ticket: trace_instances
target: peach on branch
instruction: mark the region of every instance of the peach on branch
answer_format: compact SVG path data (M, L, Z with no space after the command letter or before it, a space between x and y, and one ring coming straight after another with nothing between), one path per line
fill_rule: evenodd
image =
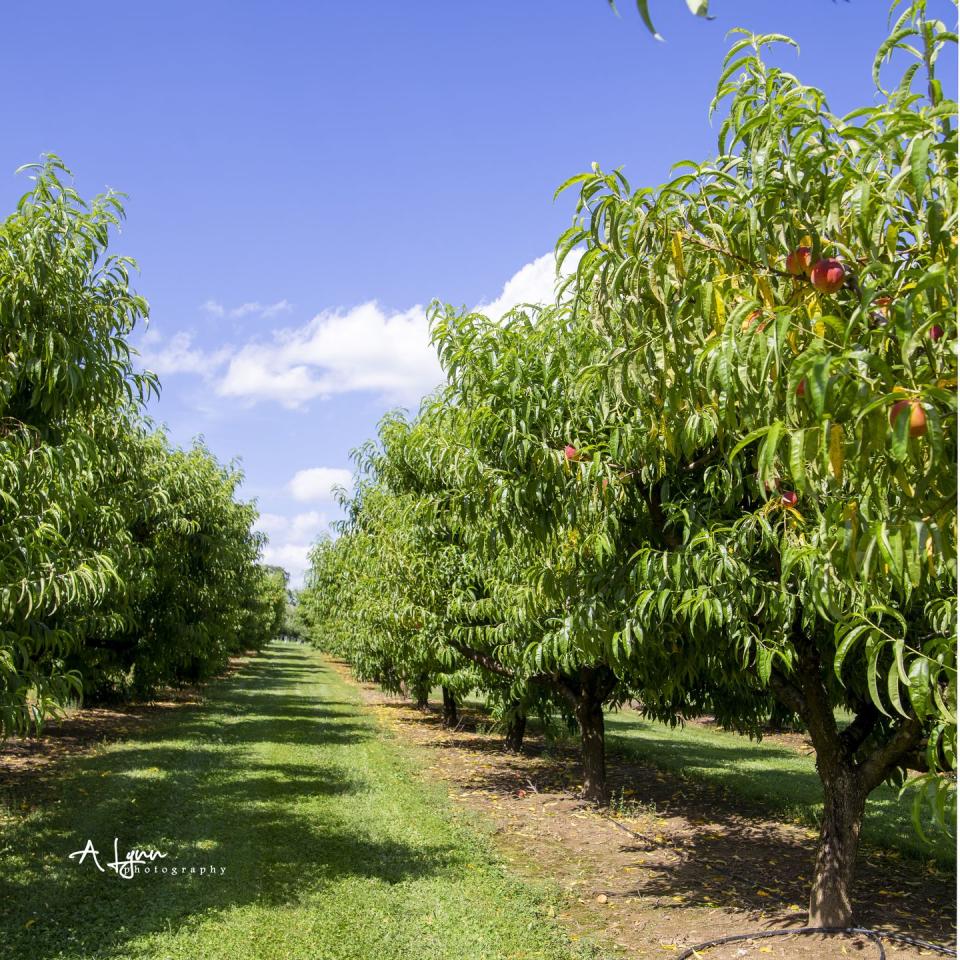
M786 259L786 268L787 272L794 276L800 276L809 275L811 264L811 250L809 246L800 246L789 254Z
M922 403L916 399L904 399L894 403L890 409L889 418L891 426L895 426L900 418L909 412L909 436L914 439L923 436L927 431L927 418Z
M793 491L784 491L781 496L781 503L786 507L795 507L798 501L798 495Z
M936 341L943 337L944 332L942 328L938 325L935 324L930 327L929 336L931 340Z
M565 460L570 461L577 461L579 458L579 453L576 447L568 443L563 450Z
M810 279L813 286L821 293L830 294L837 292L843 285L845 277L845 270L843 266L837 259L825 258L818 261L813 267L810 273Z

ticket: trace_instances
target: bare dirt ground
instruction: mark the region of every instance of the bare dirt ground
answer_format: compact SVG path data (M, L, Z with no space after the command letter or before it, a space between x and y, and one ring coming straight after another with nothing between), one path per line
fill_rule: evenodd
M574 938L593 941L603 953L640 958L677 956L683 948L718 937L761 930L802 927L816 840L815 831L745 813L705 785L680 780L615 754L608 757L612 788L630 799L609 817L577 800L580 770L575 750L530 738L521 757L503 751L500 736L484 731L485 717L466 709L457 730L443 729L438 710L425 714L365 683L361 694L385 727L423 754L425 776L445 780L454 800L491 823L500 852L519 874L554 881L567 893L559 918ZM955 947L956 877L886 851L866 850L858 866L856 914L859 924ZM712 948L696 955L709 960L736 958L873 958L880 955L876 945L865 938L798 936L747 941ZM886 957L896 960L935 955L912 946L885 942Z

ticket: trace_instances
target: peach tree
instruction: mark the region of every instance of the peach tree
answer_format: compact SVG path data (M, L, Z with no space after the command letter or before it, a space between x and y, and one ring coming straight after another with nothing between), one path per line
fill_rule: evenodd
M723 110L717 157L705 163L681 162L674 179L657 189L630 190L622 175L594 170L567 182L580 185L580 218L558 243L559 254L585 247L577 272L576 314L604 345L581 370L582 386L605 397L605 425L593 438L598 469L628 482L658 533L632 557L631 609L622 636L669 633L690 675L667 674L664 683L687 685L696 675L712 687L732 668L800 714L813 742L826 800L810 908L810 924L843 927L851 922L850 890L865 798L877 785L913 769L925 774L905 781L943 827L955 802L956 618L956 104L944 99L933 68L941 51L956 36L915 2L900 13L874 67L878 85L891 54L916 56L890 91L879 87L879 102L841 117L830 114L824 94L763 61L762 50L785 38L742 35L728 53L713 108ZM740 726L735 701L724 701L727 722ZM854 715L842 730L834 715L840 706Z
M602 340L577 304L563 299L555 307L538 310L521 309L500 320L439 309L434 315L434 334L450 384L450 402L463 424L437 459L439 469L459 490L450 502L491 587L495 588L483 605L490 622L474 638L474 650L488 636L484 652L513 675L548 692L555 708L572 719L580 733L584 772L583 795L600 804L607 800L603 709L638 699L646 715L669 722L715 708L717 694L694 672L677 664L675 645L664 635L655 643L643 643L643 630L630 627L634 555L656 535L657 499L637 500L630 470L614 469L603 458L611 449L615 412L603 384L584 375L605 359ZM749 689L739 672L729 671L717 681L744 710L748 704L758 725L769 715L769 696ZM690 682L664 683L671 670Z
M127 537L109 550L118 581L97 606L102 615L111 612L118 625L87 634L66 658L67 665L81 676L85 700L131 693L143 697L163 684L204 680L223 667L230 653L257 647L279 632L285 610L285 581L257 564L263 536L251 530L257 515L253 504L237 499L241 473L233 466L220 464L200 442L187 451L174 448L162 431L134 422L123 437L124 456L112 458L103 469L111 475L101 494L101 503L121 516Z
M786 39L739 34L724 65L714 106L722 112L716 159L681 163L674 180L632 192L622 175L592 170L567 182L580 188L577 220L558 242L559 261L579 251L577 271L552 305L492 319L437 306L431 320L447 384L413 422L386 433L340 542L317 549L313 575L323 586L317 626L324 631L350 608L369 640L339 636L352 657L388 667L446 663L452 652L477 667L477 684L521 701L533 694L580 726L587 798L606 800L602 709L633 698L647 715L671 722L707 711L728 727L757 735L777 709L800 716L814 743L826 803L809 910L812 925L847 925L857 841L868 794L885 779L902 782L916 797L915 811L946 825L955 802L956 444L956 105L944 100L934 72L938 56L954 36L918 2L903 9L876 60L878 84L891 55L919 58L874 105L837 118L821 93L762 60L763 48Z
M35 730L52 711L87 692L150 687L209 674L236 647L262 642L276 619L277 597L256 564L261 541L251 530L256 510L235 500L238 472L221 466L204 450L175 451L144 417L143 404L158 387L155 376L138 370L127 338L147 316L147 302L131 288L131 260L110 253L111 234L124 216L119 196L110 193L85 203L70 184L69 170L54 156L27 168L34 184L0 228L0 736Z
M101 616L97 606L120 581L109 547L128 539L120 511L104 506L98 493L108 472L104 468L111 456L123 457L122 433L128 412L148 395L155 381L135 370L125 338L146 315L146 303L129 288L130 261L107 253L109 233L119 222L123 211L115 194L100 196L88 207L70 186L62 162L52 157L27 169L34 183L0 229L0 570L0 735L36 726L53 705L78 692L79 679L64 667L64 655L88 634L118 625L115 618Z
M519 748L527 711L544 702L538 691L526 692L522 679L493 650L505 640L506 624L490 617L491 590L468 528L452 505L469 494L442 466L456 428L456 411L442 402L428 403L412 422L397 413L386 416L380 426L378 444L369 444L356 452L358 469L341 536L334 542L323 540L313 549L310 574L299 601L315 641L348 659L360 677L378 682L390 692L410 694L424 708L432 686L442 687L445 723L456 723L458 698L472 688L481 691L500 709L513 748Z

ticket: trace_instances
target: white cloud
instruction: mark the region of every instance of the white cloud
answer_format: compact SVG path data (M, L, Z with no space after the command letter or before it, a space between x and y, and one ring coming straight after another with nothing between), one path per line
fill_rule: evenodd
M267 534L268 541L263 550L263 562L284 567L290 573L292 586L299 587L308 565L308 554L312 544L329 523L329 517L324 513L312 510L295 514L291 517L276 513L267 512L260 514L256 525L257 529Z
M289 312L293 306L285 298L272 304L264 305L257 301L247 302L229 310L229 315L233 318L240 318L253 314L265 319L272 319L282 313Z
M304 574L309 566L308 555L312 544L300 542L302 543L286 543L277 545L269 544L263 548L262 560L264 563L283 567L290 575L290 585L295 588L301 585Z
M542 304L554 301L557 280L555 255L548 253L525 265L506 282L498 298L490 303L482 303L475 308L476 312L481 312L493 319L498 319L515 307L522 304ZM575 268L581 253L575 250L567 258L563 266L563 274L567 275Z
M280 535L288 529L289 525L289 519L283 515L269 512L265 512L260 514L254 527L272 538Z
M325 310L301 327L275 331L271 341L250 341L230 358L229 365L217 388L219 395L250 400L274 400L289 408L296 408L315 398L356 391L375 391L387 401L414 407L422 397L442 383L443 375L430 339L425 311L419 305L402 312L387 312L373 301L345 310ZM521 303L542 303L554 300L556 279L553 253L543 255L519 270L504 286L499 296L490 303L481 303L476 309L496 318ZM573 268L578 258L574 253L565 265L565 272Z
M272 399L294 409L312 398L368 389L384 396L388 401L412 405L441 382L442 374L435 352L431 346L425 312L418 306L404 312L386 313L376 302L369 302L345 311L323 311L301 327L276 331L271 342L250 342L235 353L217 390L221 395L252 399Z
M282 299L261 309L261 316L265 319L271 319L280 314L291 311L293 307L286 299Z
M314 536L327 525L328 521L326 514L316 511L311 511L295 515L290 522L290 535L292 540L302 540Z
M302 502L311 501L333 501L332 491L334 486L342 486L349 489L352 481L352 475L349 470L341 468L316 467L298 471L293 477L288 485L291 493L295 499ZM308 514L300 514L301 518L311 516Z
M210 298L202 304L200 309L212 317L222 318L226 316L233 318L240 318L253 314L265 319L271 319L283 313L290 312L294 306L285 298L270 304L263 304L258 301L250 301L228 309L223 303L217 300Z
M374 392L387 402L415 407L423 396L440 385L444 376L431 343L425 310L419 305L404 311L386 312L375 300L347 309L326 309L301 326L275 330L268 340L251 340L237 348L227 346L211 353L194 346L190 333L179 333L165 344L158 338L144 342L145 365L160 374L189 372L216 379L216 395L251 402L271 400L293 410L314 399L358 391ZM519 304L552 302L556 283L554 255L550 252L525 265L507 281L496 299L479 304L475 309L497 319ZM270 320L293 309L284 298L270 305L254 300L229 309L213 299L202 307L210 316L239 318L253 315ZM564 265L564 273L571 271L580 256L575 250Z
M189 373L209 376L225 363L230 353L230 348L224 348L210 353L194 346L192 334L181 331L166 341L156 330L150 330L142 338L140 350L141 364L144 369L151 370L161 376L175 374Z

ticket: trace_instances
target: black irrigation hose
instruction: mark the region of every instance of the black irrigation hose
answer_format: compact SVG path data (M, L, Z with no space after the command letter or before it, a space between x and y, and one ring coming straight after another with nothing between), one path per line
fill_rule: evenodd
M744 934L731 935L700 943L688 948L675 959L686 960L697 955L700 951L724 944L749 940L803 934L842 934L867 937L876 944L879 952L879 960L886 960L886 954L881 940L886 939L914 946L948 956L957 957L956 951L946 947L904 935L864 928L822 927L803 927L790 929L767 930Z

